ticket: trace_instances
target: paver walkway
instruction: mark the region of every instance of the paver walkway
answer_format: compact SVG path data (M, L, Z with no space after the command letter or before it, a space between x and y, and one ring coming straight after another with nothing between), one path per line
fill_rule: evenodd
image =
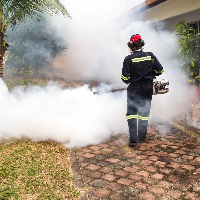
M159 124L153 124L149 126L146 142L134 148L130 148L127 146L128 142L128 135L119 135L111 138L104 143L96 146L89 146L77 149L72 151L72 160L77 156L77 160L74 160L72 167L76 165L76 173L78 169L82 174L81 178L77 176L75 178L76 183L77 181L82 178L87 189L87 197L82 197L82 199L96 200L97 199L107 200L111 199L120 200L138 200L142 199L151 200L160 200L183 199L200 200L200 140L187 134L176 128L167 124L157 125Z

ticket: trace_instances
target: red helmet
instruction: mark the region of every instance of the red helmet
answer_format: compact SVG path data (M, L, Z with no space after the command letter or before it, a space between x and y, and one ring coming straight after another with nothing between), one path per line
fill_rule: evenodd
M144 42L139 34L135 34L137 35L132 35L129 42L127 43L128 47L132 49L134 47L139 47L144 46Z

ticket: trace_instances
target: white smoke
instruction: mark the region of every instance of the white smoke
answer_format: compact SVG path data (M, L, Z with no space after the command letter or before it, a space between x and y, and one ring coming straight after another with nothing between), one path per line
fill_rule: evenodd
M175 117L188 111L192 102L195 100L195 91L191 88L187 88L187 77L181 70L181 61L178 60L177 55L178 49L175 34L166 31L158 32L151 27L148 22L143 22L135 21L127 25L127 22L122 19L113 20L117 15L116 10L120 13L124 4L114 0L106 1L94 1L88 0L83 2L79 1L62 1L74 19L71 21L65 18L61 18L55 17L52 21L53 25L57 28L57 33L64 38L63 42L69 39L68 29L72 29L74 33L68 51L61 57L63 68L66 71L64 77L72 79L82 79L84 78L100 80L111 83L117 87L124 87L125 84L120 80L123 61L128 52L127 43L132 35L138 33L142 36L146 44L144 50L154 53L164 68L165 72L160 78L168 79L170 83L170 89L169 93L162 95L157 95L153 97L150 119L150 121L169 121L174 119ZM17 88L10 93L5 85L0 79L0 103L1 107L0 126L0 137L26 137L36 140L46 140L50 139L58 142L65 143L66 147L84 146L90 144L97 144L112 135L123 133L128 134L128 127L125 116L126 112L126 93L106 93L94 96L92 92L85 86L75 89L62 90L56 86L49 85L45 88L34 88L28 91L24 92ZM103 85L101 91L106 87Z
M162 95L157 95L153 97L150 121L160 121L158 120L167 121L172 120L179 115L184 114L191 108L191 103L196 102L196 90L192 87L188 87L188 78L181 67L183 61L180 60L178 55L179 47L175 33L167 31L156 31L151 25L150 21L143 22L137 21L135 16L135 21L129 22L127 18L122 18L118 17L116 20L112 20L103 27L98 28L98 23L104 21L100 19L94 23L92 29L86 29L73 27L74 32L79 34L74 36L74 41L72 41L71 46L67 54L63 56L63 68L66 69L65 75L68 76L69 72L74 75L74 77L102 80L113 84L116 86L121 87L125 86L120 79L124 57L129 54L128 49L126 45L132 35L138 33L141 35L145 42L144 51L153 52L163 66L164 70L164 74L156 78L159 80L164 79L168 79L170 84L169 89L169 93ZM164 29L164 25L160 23L160 29ZM81 20L76 23L81 24L85 20Z
M75 89L61 90L58 86L50 84L45 88L34 87L24 92L20 88L16 88L12 91L10 93L1 78L0 80L0 101L1 109L0 122L1 120L0 129L0 138L5 137L13 137L17 138L26 137L35 140L52 140L63 143L68 147L83 146L90 144L97 144L110 136L119 133L127 133L127 126L125 118L126 106L125 95L115 93L111 94L94 95L87 85Z

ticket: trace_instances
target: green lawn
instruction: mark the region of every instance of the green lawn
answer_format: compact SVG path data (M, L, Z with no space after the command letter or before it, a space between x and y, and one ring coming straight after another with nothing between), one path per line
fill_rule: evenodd
M33 142L27 139L11 140L0 140L0 200L37 200L47 199L58 200L68 199L70 200L77 199L81 192L77 190L74 185L74 181L70 165L69 150L57 143L49 141L41 142ZM19 79L3 79L7 85L9 90L16 86L23 85L23 81ZM39 79L32 79L28 81L28 85L38 85L41 87L47 86L47 81Z
M24 86L24 80L20 80L19 77L17 80L17 78L15 79L4 79L5 82L9 90L11 90L13 87L18 86ZM46 86L48 82L47 80L37 79L32 79L28 80L28 85L37 85L41 87L45 87Z
M22 200L39 199L37 200L46 199L50 199L54 200L63 199L76 199L81 193L75 188L72 174L70 166L69 150L56 143L50 141L42 142L33 142L29 140L24 139L16 140L10 143L0 141L0 200L13 199L11 200L18 199Z

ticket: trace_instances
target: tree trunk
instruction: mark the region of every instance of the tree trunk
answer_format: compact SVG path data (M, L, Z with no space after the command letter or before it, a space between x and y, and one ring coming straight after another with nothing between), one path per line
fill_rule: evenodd
M199 100L200 102L200 36L198 42L198 46L199 50L198 48L199 54L199 82L198 89L199 91L198 90Z
M1 12L0 17L0 78L3 78L3 66L4 62L3 62L4 60L3 59L5 52L5 46L4 48L3 43L4 35L2 31L3 21L2 23L3 19L3 12Z
M7 27L7 25L5 24L3 24L3 11L2 9L0 16L0 78L3 78L3 71L4 59L4 55L7 49L7 48L4 41L4 36L8 36L5 34Z

